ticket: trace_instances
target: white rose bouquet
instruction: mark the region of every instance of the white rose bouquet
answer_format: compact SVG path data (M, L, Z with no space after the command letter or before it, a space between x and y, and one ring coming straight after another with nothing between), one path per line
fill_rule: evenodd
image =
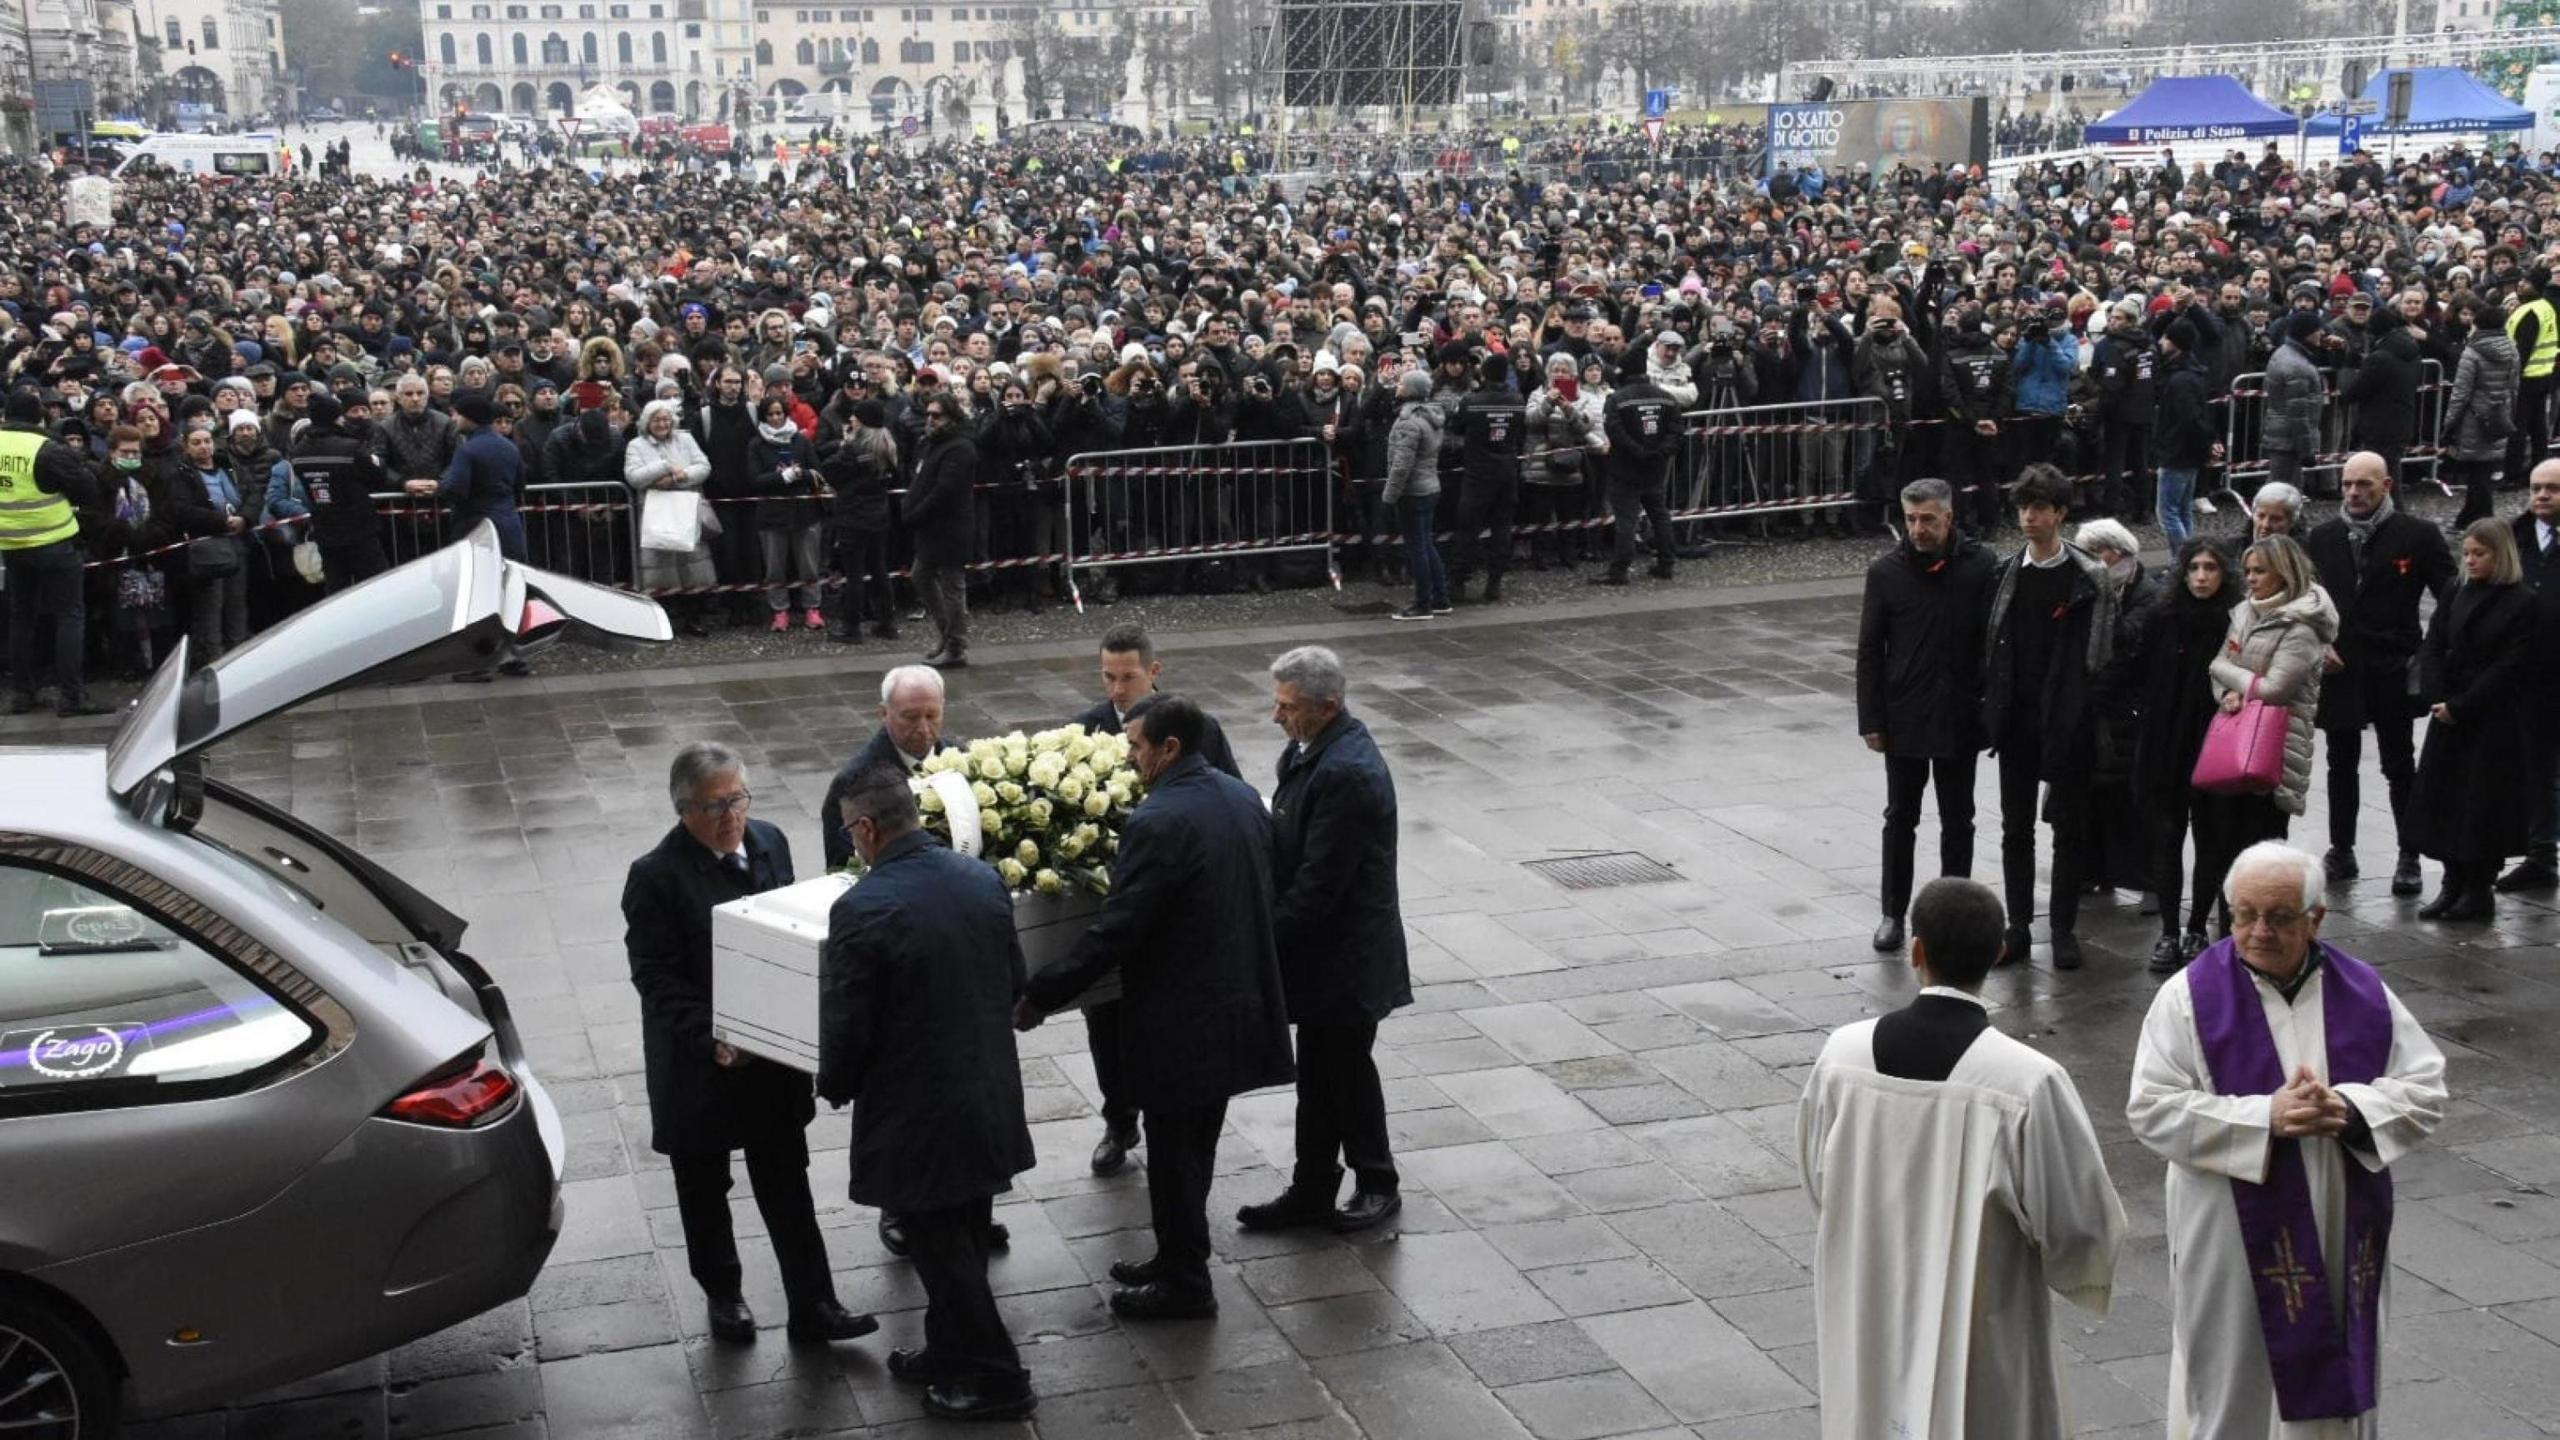
M1120 827L1144 791L1123 736L1092 733L1073 724L1027 735L1018 731L928 757L915 784L926 826L949 841L953 820L932 778L949 772L965 780L978 808L982 855L1011 890L1057 896L1076 886L1100 895L1110 890L1109 864L1118 847Z

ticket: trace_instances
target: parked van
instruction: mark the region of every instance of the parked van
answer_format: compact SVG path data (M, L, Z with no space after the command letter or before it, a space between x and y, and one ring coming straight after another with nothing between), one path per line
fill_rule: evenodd
M292 156L279 135L271 131L228 135L163 133L150 135L134 146L112 173L119 176L145 160L183 174L230 178L255 178L285 174L290 168Z

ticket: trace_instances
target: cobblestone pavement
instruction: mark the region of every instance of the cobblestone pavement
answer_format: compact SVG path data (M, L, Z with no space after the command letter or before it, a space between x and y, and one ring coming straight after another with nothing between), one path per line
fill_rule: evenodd
M1213 1200L1222 1314L1215 1322L1125 1327L1103 1305L1107 1263L1146 1252L1143 1179L1086 1172L1098 1125L1081 1025L1052 1022L1022 1042L1040 1163L999 1210L1015 1240L992 1274L1041 1395L1040 1437L1608 1437L1816 1435L1809 1221L1793 1158L1794 1099L1826 1029L1897 1004L1913 989L1902 960L1870 952L1881 773L1851 732L1853 589L1834 583L1619 600L1619 609L1188 635L1167 655L1169 684L1210 701L1252 775L1267 776L1280 739L1261 709L1263 664L1292 638L1334 636L1399 782L1416 1004L1381 1027L1379 1053L1408 1200L1400 1223L1353 1239L1238 1234L1233 1209L1277 1190L1290 1154L1290 1099L1262 1093L1234 1105ZM353 839L474 920L470 943L505 983L570 1130L569 1226L533 1295L449 1332L231 1412L152 1426L151 1436L761 1437L939 1432L881 1366L888 1346L916 1342L922 1295L845 1195L846 1118L821 1113L813 1178L844 1300L884 1315L881 1335L830 1353L792 1350L774 1328L748 1349L711 1346L682 1254L668 1168L648 1148L637 1011L620 944L620 874L664 830L663 765L680 739L713 736L749 755L760 808L815 857L814 809L829 770L866 738L876 656L349 695L226 745L221 767ZM2363 881L2338 894L2328 934L2377 962L2451 1055L2455 1104L2438 1140L2402 1164L2385 1423L2445 1440L2560 1432L2560 1090L2552 1066L2560 914L2508 900L2493 929L2437 930L2387 895L2388 818L2365 821ZM2072 1064L2135 1224L2109 1319L2059 1311L2071 1407L2083 1435L2156 1435L2169 1334L2159 1166L2128 1138L2121 1115L2152 930L2127 895L2086 914L2090 968L2060 976L2042 963L1996 976L1997 1024ZM953 734L1054 723L1089 700L1092 659L1057 647L992 650L954 682ZM1571 893L1520 867L1562 852L1636 850L1676 869L1672 883ZM749 1295L768 1325L784 1316L770 1249L748 1237ZM1979 873L1996 870L1994 776L1985 766ZM739 1233L761 1236L741 1183Z

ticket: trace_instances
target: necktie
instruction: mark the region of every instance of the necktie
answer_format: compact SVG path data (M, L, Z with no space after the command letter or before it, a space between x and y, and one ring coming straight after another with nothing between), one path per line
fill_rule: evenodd
M748 858L742 851L723 856L722 863L725 869L742 884L747 883L750 879L750 866Z
M2541 531L2541 553L2546 558L2550 557L2554 551L2556 535L2560 535L2551 526L2542 526Z

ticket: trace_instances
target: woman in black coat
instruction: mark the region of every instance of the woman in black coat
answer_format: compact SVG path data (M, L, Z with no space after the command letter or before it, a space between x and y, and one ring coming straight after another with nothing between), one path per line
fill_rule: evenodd
M2420 918L2485 922L2493 913L2492 880L2502 860L2527 850L2533 798L2519 778L2534 738L2523 686L2532 661L2536 622L2533 596L2523 583L2511 526L2495 517L2474 522L2463 532L2463 579L2436 610L2419 657L2419 700L2429 706L2430 719L2411 804L2420 854L2444 861L2445 879L2438 897L2420 910Z
M1040 553L1042 511L1053 486L1053 467L1058 458L1052 431L1021 380L1006 380L978 433L980 478L988 486L987 503L978 513L980 559L1021 559ZM1012 603L1036 604L1039 578L1034 568L1024 567L1001 573L993 589Z
M2154 869L2143 812L2144 793L2134 783L2134 763L2145 721L2140 708L2143 674L2136 652L2155 612L2165 605L2169 587L2164 578L2147 574L2138 557L2137 543L2118 521L2096 520L2080 525L2074 540L2107 566L2119 591L2111 662L2092 680L2093 745L2086 802L2079 808L2081 878L2083 887L2093 892L2150 888Z
M851 406L849 426L840 444L821 466L824 483L832 493L828 527L834 566L842 585L827 594L832 606L829 638L844 643L857 643L867 609L875 638L896 639L889 543L893 522L890 493L898 484L898 459L884 404L868 397Z
M2133 759L2133 787L2147 817L2153 848L2153 891L2158 901L2160 933L2150 966L2155 973L2173 973L2206 947L2207 917L2216 903L2208 867L2198 866L2182 939L2180 902L2186 888L2182 852L2191 829L2200 853L2212 853L2218 841L2212 831L2221 818L2212 798L2194 791L2191 779L2215 705L2206 672L2227 634L2230 610L2239 595L2229 555L2215 539L2195 534L2177 549L2172 580L2159 604L2150 610L2138 646L2140 733Z

